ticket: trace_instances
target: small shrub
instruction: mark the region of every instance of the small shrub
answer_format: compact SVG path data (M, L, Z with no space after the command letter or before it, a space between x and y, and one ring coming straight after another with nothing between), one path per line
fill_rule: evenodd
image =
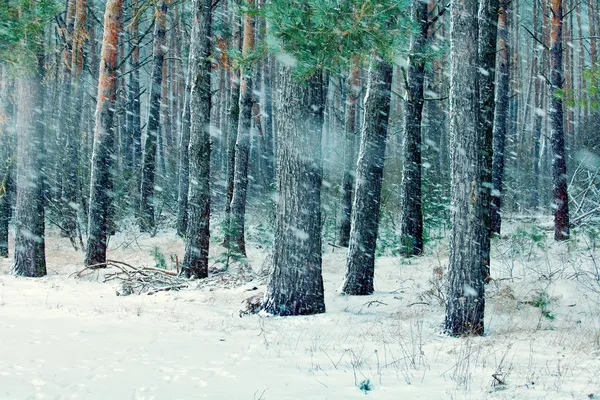
M373 389L370 379L364 379L366 380L362 380L359 385L359 389L366 394L370 391L374 390Z

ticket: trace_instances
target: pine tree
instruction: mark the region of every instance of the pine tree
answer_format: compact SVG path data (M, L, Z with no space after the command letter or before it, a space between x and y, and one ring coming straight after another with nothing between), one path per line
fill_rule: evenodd
M193 4L194 12L194 24L192 34L189 60L190 70L190 133L189 156L189 173L188 216L183 273L189 277L204 278L208 276L208 259L210 232L210 132L211 88L211 62L209 57L211 50L211 8L212 4L210 0L194 0Z
M413 4L414 20L418 28L413 37L411 44L407 80L404 122L403 155L403 167L401 193L402 202L400 228L401 253L407 256L418 255L423 252L423 220L421 186L422 180L421 164L422 120L425 60L425 49L427 42L429 28L426 2L417 0Z
M356 175L356 186L351 221L351 229L345 279L342 288L342 293L350 295L367 295L373 293L373 284L375 255L381 199L381 191L390 108L392 76L392 67L388 62L375 57L369 69L368 87L364 105L365 113L365 123L362 128Z
M268 280L263 309L270 314L283 316L316 314L325 312L323 279L321 273L321 187L322 181L321 140L324 104L322 74L318 71L301 80L295 74L295 68L279 64L277 75L279 94L276 111L278 116L277 185L278 198L277 205L277 217L272 269Z
M31 277L40 277L46 275L44 206L43 189L43 177L41 173L44 163L44 143L45 131L43 109L44 89L43 85L44 69L44 51L42 38L38 38L36 57L37 65L28 67L26 75L21 78L18 84L17 138L17 185L15 215L15 225L16 229L13 274Z
M448 277L448 288L446 304L445 331L452 336L484 334L484 269L482 253L483 243L489 235L485 222L485 196L482 196L485 172L484 147L485 143L484 132L481 130L478 45L479 41L478 26L478 12L479 2L475 0L468 0L453 4L451 15L451 43L450 124L452 141L451 162L452 191L451 200L451 229Z
M563 102L562 98L563 80L563 44L562 40L563 28L563 9L561 0L551 0L550 4L551 18L551 43L550 47L551 71L550 79L552 94L549 115L550 120L552 149L554 153L552 158L554 215L554 239L559 241L568 239L570 230L567 184L567 172L564 129Z
M104 19L104 33L102 45L98 86L98 95L96 108L90 189L88 220L88 239L85 260L86 266L97 265L105 263L109 231L111 205L112 201L114 139L115 133L114 119L117 83L118 53L118 41L121 29L122 11L122 0L108 0L106 7Z
M153 65L150 89L150 107L146 128L141 173L140 204L139 217L140 231L154 233L155 225L155 186L157 147L161 133L160 124L160 117L163 73L166 43L166 17L167 9L166 0L159 0L156 4L154 33L153 38Z

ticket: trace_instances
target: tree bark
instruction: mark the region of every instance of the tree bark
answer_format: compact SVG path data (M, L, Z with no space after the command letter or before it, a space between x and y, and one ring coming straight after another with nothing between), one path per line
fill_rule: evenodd
M356 186L351 219L351 228L346 273L342 289L342 293L350 295L368 295L373 293L373 283L375 258L381 197L381 191L390 109L391 89L393 73L392 65L375 57L369 69L368 87L364 102L365 116L365 122L362 128L359 153L356 170Z
M37 66L18 83L17 140L17 183L15 224L16 230L13 271L15 275L30 277L46 276L44 204L44 186L43 181L45 124L43 115L44 97L43 79L44 75L44 55L43 48L39 48L37 56Z
M151 79L150 98L150 107L146 129L141 174L140 203L139 222L141 231L153 233L155 226L155 184L157 149L157 143L161 134L160 123L162 77L162 70L164 66L164 59L166 43L166 18L167 6L165 0L159 0L156 4L156 10L153 45L153 67Z
M480 0L479 9L479 23L478 27L479 35L479 64L480 72L479 79L480 113L481 133L483 141L481 150L483 157L482 173L483 173L480 190L481 202L483 206L483 221L486 228L486 234L481 243L481 253L484 272L484 282L489 282L491 278L490 264L491 228L491 197L492 187L494 115L495 111L496 52L498 36L498 22L499 0Z
M344 135L343 139L344 147L344 166L340 190L341 194L341 199L339 220L338 245L344 247L348 247L351 227L352 199L354 184L354 174L356 166L355 142L357 121L356 123L356 108L359 91L359 80L360 70L355 59L355 65L353 65L347 80L347 94L345 108Z
M324 103L322 73L316 72L301 83L291 68L279 64L278 69L277 84L279 101L275 102L277 109L278 144L277 155L277 191L278 195L275 240L274 244L273 263L269 276L263 306L264 310L270 314L283 316L316 314L325 312L324 291L322 275L321 220L321 195L322 173L321 143Z
M466 0L453 3L451 13L451 43L450 124L452 141L451 162L452 193L451 198L451 230L446 311L444 330L451 336L480 335L484 333L484 269L482 251L488 232L485 222L484 186L485 167L484 152L485 139L480 119L479 63L478 50L479 37L478 30L478 0Z
M238 125L240 108L239 102L240 94L240 70L232 66L231 73L230 106L229 111L227 143L227 167L225 219L230 222L231 206L231 202L233 197L235 168L235 147L237 140ZM242 41L241 37L242 29L241 31L240 19L236 14L235 5L233 1L231 2L232 12L232 50L241 50L241 45ZM226 231L225 245L229 242L229 233Z
M246 257L244 231L246 202L248 183L248 170L253 106L256 100L254 94L255 67L244 67L241 71L241 81L239 103L239 112L237 138L235 147L234 180L229 229L230 239L228 243L235 250ZM255 17L247 12L244 16L244 30L242 50L242 55L247 58L254 49L255 33ZM254 0L247 1L252 7Z
M505 140L507 132L508 101L509 99L509 64L510 56L508 44L508 33L507 18L509 1L502 0L498 17L498 58L497 62L498 70L498 82L496 90L496 105L494 119L492 185L491 210L491 231L500 235L501 227L501 216L500 212L502 204L502 200L504 165Z
M132 0L132 19L129 25L130 31L131 55L129 59L129 67L131 71L129 74L127 106L127 116L126 120L127 126L127 142L125 146L125 163L130 176L134 177L140 164L141 152L141 108L140 97L139 44L139 24L140 12L138 0Z
M107 241L110 227L110 211L112 200L114 136L114 121L117 81L117 71L118 41L121 28L122 16L122 0L107 0L104 22L104 32L101 55L95 123L90 186L90 193L88 219L88 238L85 261L87 266L106 262Z
M211 49L211 0L194 0L193 4L194 12L194 24L191 41L190 52L190 125L189 168L188 219L183 270L184 275L191 277L204 278L208 276L208 261L210 232L209 228L210 216L210 134L211 86L211 63L209 58Z
M551 40L550 52L551 64L551 106L549 111L552 147L554 154L552 158L553 176L554 238L558 241L567 240L569 236L569 215L567 185L567 176L565 142L563 122L563 103L562 99L563 71L563 64L562 57L563 49L562 36L563 12L561 0L551 0L551 30L550 34Z
M401 190L401 198L402 204L400 226L400 253L406 256L419 255L423 252L423 220L421 186L422 182L421 157L423 95L425 60L424 55L428 34L428 28L427 3L419 0L413 3L413 13L415 22L418 28L413 37L411 43L407 81L404 119L403 160L403 166Z
M189 175L189 154L190 132L190 85L189 78L191 70L188 66L188 77L186 78L185 93L181 128L181 134L179 148L179 170L178 193L177 233L180 236L184 236L187 230L188 218L188 207Z

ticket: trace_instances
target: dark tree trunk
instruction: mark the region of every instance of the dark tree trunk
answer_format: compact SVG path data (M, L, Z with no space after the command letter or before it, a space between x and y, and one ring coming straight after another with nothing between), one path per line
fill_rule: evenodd
M157 149L157 144L161 135L160 122L162 77L162 72L164 65L164 58L166 43L166 16L167 8L165 0L159 0L156 5L156 12L154 32L153 57L153 67L151 79L150 94L150 107L146 129L145 139L141 172L140 204L139 221L141 231L153 233L155 228L155 184Z
M43 113L44 99L43 77L44 73L44 54L42 48L37 55L37 68L20 81L18 87L17 140L17 180L15 225L16 230L13 271L15 275L30 277L40 277L46 275L45 244L44 232L45 228L44 217L44 190L43 179L45 126Z
M243 67L241 73L241 82L239 102L239 112L237 138L235 148L234 188L231 203L231 212L229 228L230 239L228 243L234 250L245 256L246 254L244 233L246 202L248 183L248 169L253 106L255 102L254 89L255 69L250 67ZM247 57L254 50L255 28L255 18L250 14L245 14L244 21L243 50L242 54ZM255 0L249 0L248 4L253 4Z
M272 65L271 58L267 57L263 62L262 87L262 101L261 108L263 111L263 118L262 125L263 129L264 145L262 154L264 158L263 181L265 188L269 189L273 187L275 176L273 145L273 116L272 93L272 82L271 75L273 70Z
M341 199L339 220L338 245L344 247L348 247L351 227L352 197L354 185L354 174L356 166L355 142L356 132L356 108L359 91L359 80L360 70L358 65L354 65L351 70L347 82L347 95L345 107L344 136L344 169L342 175L342 180L340 189L341 195Z
M187 230L188 216L188 202L189 178L189 154L190 132L190 89L189 76L190 72L188 69L188 76L185 87L185 98L183 108L182 122L180 127L181 133L179 148L179 170L178 193L177 233L177 234L184 237Z
M115 133L114 121L117 81L117 72L118 41L121 28L122 12L122 0L109 0L106 5L104 24L104 35L102 44L94 134L94 141L91 165L90 193L88 219L88 238L85 261L87 266L105 263L108 238L110 226L110 212L112 201L113 167L114 139Z
M484 281L488 283L491 278L490 263L491 215L490 206L492 186L493 143L495 100L496 56L498 24L498 14L499 0L480 0L479 9L479 63L480 73L479 77L480 99L480 112L481 134L483 142L480 150L483 156L482 177L480 192L481 200L483 207L483 221L487 232L481 243L481 253L484 272Z
M131 49L131 55L129 59L129 67L131 71L129 75L126 124L127 122L127 142L125 145L125 161L130 178L136 174L140 164L141 150L141 114L140 91L139 52L139 9L138 0L132 0L132 8L133 18L130 23Z
M189 158L189 174L190 178L188 200L188 220L183 271L184 275L191 277L204 278L208 276L208 271L210 204L210 136L211 84L211 63L209 58L211 49L211 0L194 0L193 4L195 21L192 34L190 52L190 131Z
M422 180L421 159L423 95L425 62L424 53L427 42L428 28L427 3L419 0L413 3L415 23L419 28L412 38L408 70L404 119L405 126L403 144L403 168L401 190L401 199L402 203L400 225L400 253L406 256L419 255L423 252L423 220L421 186Z
M491 207L491 232L499 234L501 230L501 216L500 212L502 203L502 188L504 168L504 162L505 140L507 132L507 120L509 89L509 63L510 57L508 45L508 36L507 15L509 3L507 0L502 0L500 11L498 18L498 59L497 64L498 84L496 90L496 105L494 119L493 148L492 188ZM533 164L537 164L536 159Z
M448 277L448 289L446 303L445 331L452 336L471 335L479 335L484 333L484 267L482 253L484 242L489 235L485 220L484 188L485 166L484 147L486 138L481 127L480 114L479 69L478 46L479 41L478 28L478 0L466 0L453 3L451 15L451 45L450 124L452 141L451 162L452 193L451 198L451 232Z
M276 102L278 135L277 164L277 190L278 194L276 230L272 268L270 272L263 307L266 312L279 316L316 314L325 312L324 289L322 276L321 219L321 195L322 173L321 144L324 104L322 74L317 72L303 82L299 82L291 68L280 65L278 69L277 84L279 101Z
M350 295L367 295L373 293L373 283L375 258L381 197L381 191L390 109L391 90L393 71L392 66L386 62L378 59L374 59L369 69L368 88L367 95L364 100L365 122L362 128L356 174L356 186L351 221L351 229L346 274L342 289L343 293Z
M9 231L9 225L11 206L10 199L12 195L12 174L13 164L11 146L12 139L7 126L10 120L0 123L0 258L9 258L9 247L8 243ZM9 93L6 89L6 82L0 82L0 96L5 104L0 107L0 113L6 116L9 115L7 106ZM5 74L1 77L5 79Z
M562 36L563 12L561 0L551 0L551 44L550 48L551 68L551 106L549 111L552 149L554 153L552 159L553 174L554 230L554 239L560 241L568 239L570 234L567 183L567 175L565 141L563 123L563 107L562 94L556 93L562 90L563 80L563 66L562 55L563 49Z
M230 221L231 203L233 197L235 164L235 149L237 138L239 114L240 110L239 104L240 94L240 71L236 68L232 68L231 73L230 106L229 110L227 142L227 167L226 190L226 198L225 217L226 221ZM232 48L235 52L241 50L241 31L240 18L236 15L236 11L232 10ZM225 245L229 242L229 233L226 231ZM232 1L231 7L235 7Z

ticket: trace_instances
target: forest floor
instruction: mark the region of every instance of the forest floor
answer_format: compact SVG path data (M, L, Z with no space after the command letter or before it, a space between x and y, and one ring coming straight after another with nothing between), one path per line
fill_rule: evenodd
M106 269L79 279L71 275L82 269L82 255L72 248L68 240L50 232L47 238L48 276L38 280L10 276L11 259L0 259L0 399L262 399L400 399L577 399L600 398L600 283L595 275L600 256L595 237L581 233L567 243L554 244L548 232L514 224L507 235L493 240L492 274L498 279L487 286L485 337L453 339L441 333L444 312L441 275L448 260L445 243L431 244L424 256L417 258L381 257L377 259L374 296L348 297L336 293L345 272L345 251L328 246L323 265L327 313L314 316L280 318L240 314L245 299L264 290L264 277L231 285L225 278L206 284L194 283L186 290L117 297L118 283L102 283ZM158 255L183 257L183 241L168 231L151 238L131 231L111 238L109 258L140 266L154 266ZM257 270L262 269L268 251L249 244L249 264ZM222 249L215 245L215 258Z

